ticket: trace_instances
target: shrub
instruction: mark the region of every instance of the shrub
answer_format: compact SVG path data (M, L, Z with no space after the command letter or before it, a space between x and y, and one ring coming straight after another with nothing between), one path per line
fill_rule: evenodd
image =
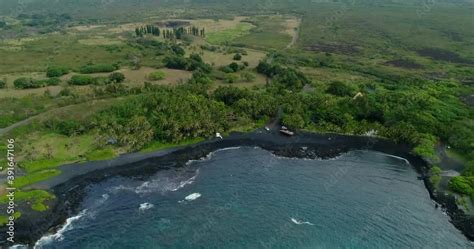
M429 159L430 161L435 163L439 161L440 160L438 156L436 155L435 148L438 141L433 135L427 134L420 134L419 136L419 140L416 147L412 151L417 155L424 157L425 159Z
M148 79L154 81L161 80L165 78L166 76L166 74L162 71L157 71L153 72L148 75Z
M110 73L109 77L108 77L111 82L116 83L120 83L124 81L125 79L125 77L123 73L117 72L115 72L111 74Z
M238 78L235 74L229 73L225 75L225 81L228 83L235 83L238 79Z
M226 66L219 69L221 70L221 71L225 73L234 73L234 70L228 66Z
M240 61L242 59L242 55L239 53L238 53L234 55L233 60Z
M302 73L294 69L290 68L285 68L287 69L281 69L277 75L275 75L275 81L280 84L286 87L286 88L295 89L302 89L305 85L310 83L310 80Z
M175 69L186 70L188 66L188 62L186 59L186 58L178 56L172 56L168 57L165 57L163 61L166 67L168 68Z
M89 64L91 65L86 65L81 67L79 70L79 72L83 74L100 73L105 73L112 72L118 69L118 67L114 65L110 64Z
M334 81L336 82L332 82L326 91L327 93L338 96L342 97L347 96L352 96L353 92L353 89L349 86L344 83L339 81Z
M84 75L75 75L73 76L72 76L69 82L69 84L74 85L87 85L92 84L95 82L93 77L92 76Z
M65 67L57 66L50 66L52 67L48 67L46 74L47 77L59 77L68 73L69 73L69 68Z
M72 94L71 90L67 87L65 88L64 88L59 92L59 96L71 96Z
M203 85L207 86L211 84L212 84L212 79L206 74L200 71L195 71L197 72L194 72L191 79L190 79L188 83L196 85Z
M256 77L253 73L247 72L243 72L241 75L242 80L244 80L246 82L251 82L255 80L256 78Z
M273 77L276 75L280 74L283 70L283 69L281 66L277 65L273 65L266 62L260 62L257 67L257 72L265 75L268 77L272 78Z
M181 46L174 44L171 47L171 49L175 54L179 56L183 56L185 55L185 51Z
M0 89L7 87L6 86L6 82L4 80L0 80Z
M198 55L197 54L193 54L190 58L186 58L178 56L169 56L164 58L163 61L165 67L173 69L185 70L192 71L198 70L198 69L206 73L210 73L212 71L212 67L208 64L202 62L202 58Z
M61 134L67 136L79 135L83 133L84 133L85 129L80 122L73 120L48 120L50 121L46 121L45 126L50 129L59 134Z
M43 80L38 80L37 79L36 84L42 85L53 86L59 85L61 82L61 80L59 78L55 77L52 78Z
M449 188L453 191L461 194L465 194L468 195L472 193L473 192L472 185L474 178L472 177L456 176L451 179L449 183Z
M201 63L203 63L204 62L202 58L199 54L194 53L192 54L191 54L189 58L194 61Z
M19 78L14 81L14 84L15 88L22 89L35 88L39 88L45 86L41 84L42 83L31 78L27 78L23 77L24 78Z
M106 85L112 82L109 77L99 76L100 77L94 77L93 79L93 83L91 84L98 85Z
M216 89L213 93L213 97L217 100L223 102L227 105L233 105L233 104L241 99L248 98L249 96L249 91L230 86L225 86L227 87L220 87Z
M232 72L236 72L240 70L240 66L236 63L234 62L230 64L229 65L228 67L234 71Z

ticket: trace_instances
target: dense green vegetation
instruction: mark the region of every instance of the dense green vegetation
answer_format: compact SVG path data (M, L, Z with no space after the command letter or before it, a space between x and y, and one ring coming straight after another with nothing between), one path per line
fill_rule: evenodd
M95 85L103 85L113 83L122 83L125 79L125 75L119 72L113 72L115 73L111 73L108 77L103 77L101 76L95 77L88 75L73 75L69 81L68 83L71 85L81 86L94 84Z
M70 80L69 83L69 84L74 85L86 85L93 84L95 80L94 80L95 78L91 76L85 75L73 75Z
M118 66L116 65L107 64L103 63L105 64L91 64L83 66L80 69L79 67L79 72L83 74L99 73L103 73L112 72L118 69Z
M117 72L115 72L111 74L108 77L109 81L112 83L122 83L125 79L125 75L123 73Z
M13 83L15 87L15 88L22 89L35 88L39 88L47 86L53 86L57 85L62 81L58 78L51 78L43 80L38 80L30 78L22 77L24 78L19 78L14 81Z
M151 73L148 76L149 79L154 81L159 80L165 79L166 75L163 71L156 71Z
M57 66L51 66L50 68L49 66L46 73L47 77L59 77L64 75L68 73L69 73L69 68L65 67Z

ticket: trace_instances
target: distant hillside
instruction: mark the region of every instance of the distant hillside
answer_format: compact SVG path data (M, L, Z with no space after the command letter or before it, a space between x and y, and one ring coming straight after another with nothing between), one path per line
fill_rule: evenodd
M280 10L284 9L289 10L304 10L306 6L321 3L352 4L363 5L416 5L420 6L424 5L457 4L470 4L472 7L472 1L468 0L438 0L434 2L423 0L318 0L190 0L186 1L180 0L0 0L0 15L16 16L22 13L65 13L78 16L93 16L98 19L106 18L121 13L129 13L133 10L149 11L151 6L154 10L163 7L187 7L207 5L232 10Z

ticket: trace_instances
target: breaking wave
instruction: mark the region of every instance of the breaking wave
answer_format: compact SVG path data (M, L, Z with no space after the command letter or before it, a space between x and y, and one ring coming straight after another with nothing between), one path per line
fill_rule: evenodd
M81 218L86 215L87 211L88 210L84 210L81 212L76 216L71 217L66 220L66 222L56 233L44 236L39 240L38 240L34 246L34 249L39 249L43 248L43 246L53 242L56 241L62 241L64 238L64 233L73 229L74 228L73 223Z

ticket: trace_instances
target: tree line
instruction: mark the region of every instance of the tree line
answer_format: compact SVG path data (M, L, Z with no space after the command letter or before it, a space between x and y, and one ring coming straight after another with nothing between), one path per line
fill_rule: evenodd
M148 34L155 36L161 36L165 39L182 39L186 35L205 37L206 32L205 28L199 28L194 26L190 27L182 27L170 29L165 29L161 30L158 26L152 25L146 25L135 28L135 33L137 37L142 37Z

